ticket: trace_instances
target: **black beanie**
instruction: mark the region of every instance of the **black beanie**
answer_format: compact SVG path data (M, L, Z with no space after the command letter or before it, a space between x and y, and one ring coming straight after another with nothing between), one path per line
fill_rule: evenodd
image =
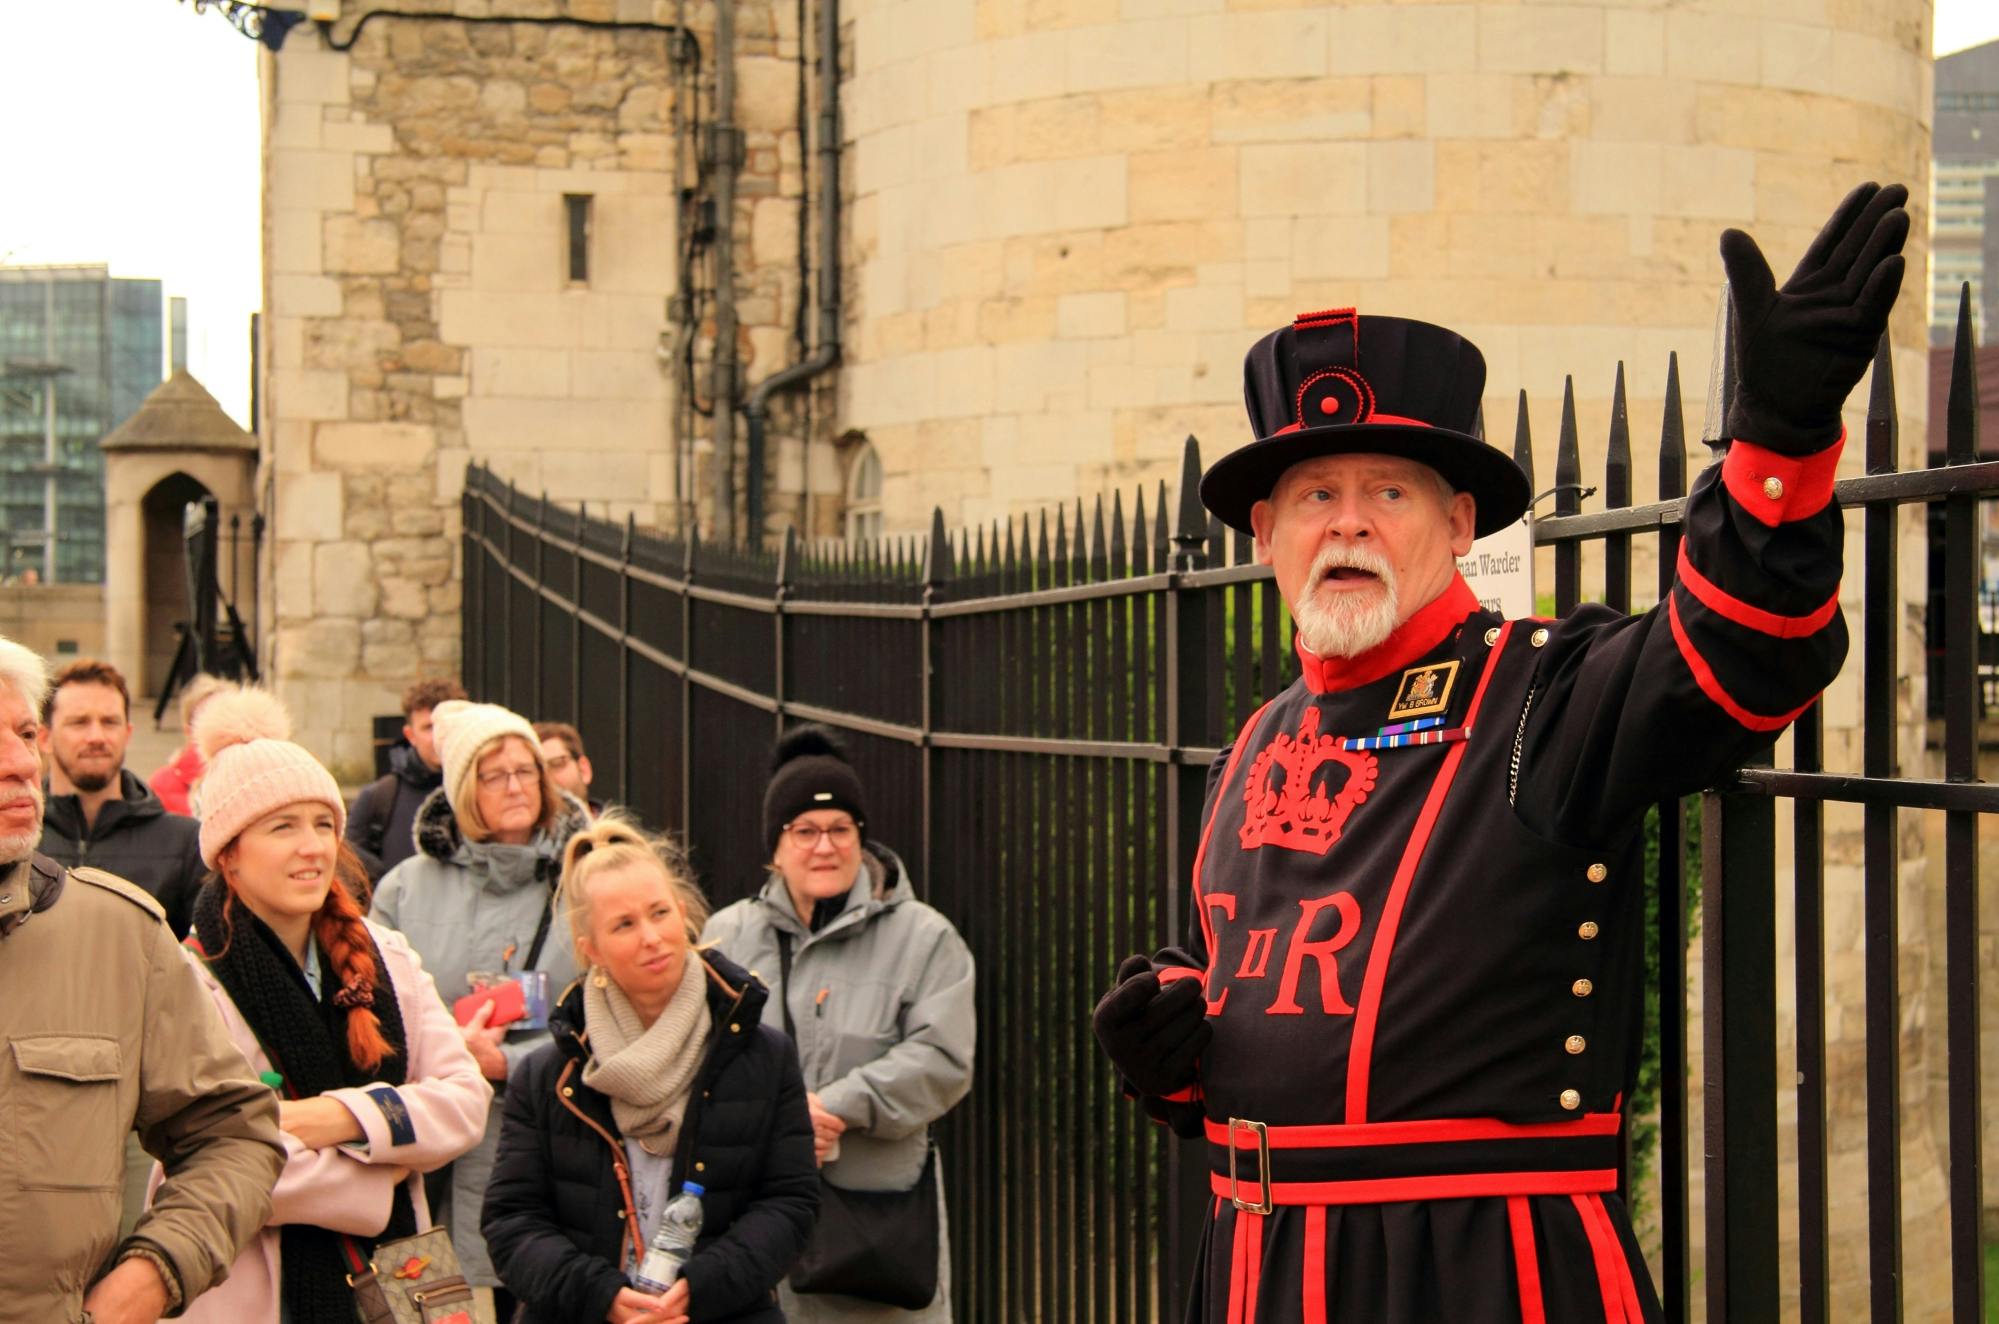
M838 738L825 726L810 724L793 729L780 738L774 750L772 775L764 798L763 813L767 850L774 853L783 828L802 813L824 809L843 809L853 816L858 824L865 825L867 816L861 784Z

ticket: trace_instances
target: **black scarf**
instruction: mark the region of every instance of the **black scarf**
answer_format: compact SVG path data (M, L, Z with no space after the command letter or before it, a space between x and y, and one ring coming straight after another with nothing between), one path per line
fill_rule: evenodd
M354 1065L347 1052L347 1007L338 1004L341 982L323 946L319 949L322 995L315 1000L298 962L269 927L239 903L231 905L227 923L223 913L226 885L214 878L195 897L193 934L208 965L248 1024L275 1069L286 1078L281 1091L285 1098L311 1098L330 1090L379 1083L401 1085L407 1078L407 1040L396 998L380 949L370 940L378 974L370 1004L393 1051L373 1072ZM315 1226L288 1223L281 1228L281 1289L283 1305L292 1324L352 1324L355 1307L341 1235ZM414 1208L405 1185L398 1185L382 1241L416 1233ZM364 1259L372 1254L375 1240L353 1237Z

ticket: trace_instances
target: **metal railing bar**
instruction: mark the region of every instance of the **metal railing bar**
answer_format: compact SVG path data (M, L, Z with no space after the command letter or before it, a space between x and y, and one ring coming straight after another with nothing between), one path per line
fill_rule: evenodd
M1732 792L1805 800L1830 801L1897 808L1939 810L1980 814L1999 813L1999 784L1925 779L1884 778L1834 773L1819 773L1755 768L1739 770L1726 789Z

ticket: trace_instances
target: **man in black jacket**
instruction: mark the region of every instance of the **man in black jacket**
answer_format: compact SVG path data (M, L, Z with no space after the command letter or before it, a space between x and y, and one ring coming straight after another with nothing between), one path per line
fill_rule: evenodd
M433 711L440 702L467 697L459 682L447 679L427 679L412 684L403 694L403 741L390 750L391 771L362 789L350 807L346 837L369 871L371 879L377 882L398 864L415 853L413 827L419 806L442 785L442 764L433 729Z
M161 903L176 937L183 937L189 928L193 898L207 872L200 859L197 820L169 813L144 781L123 767L132 732L127 683L114 666L95 659L72 661L58 673L44 703L39 745L47 765L45 787L48 798L40 852L71 868L93 867L139 885Z

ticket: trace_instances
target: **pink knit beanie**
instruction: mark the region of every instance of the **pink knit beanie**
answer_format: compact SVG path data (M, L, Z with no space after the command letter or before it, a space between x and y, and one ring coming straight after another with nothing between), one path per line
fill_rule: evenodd
M293 804L310 801L328 806L334 814L336 833L344 835L347 813L336 781L309 751L290 741L290 718L281 703L267 691L239 686L222 690L200 707L194 726L194 743L207 764L201 784L202 815L199 847L203 861L213 869L220 852L259 819Z

